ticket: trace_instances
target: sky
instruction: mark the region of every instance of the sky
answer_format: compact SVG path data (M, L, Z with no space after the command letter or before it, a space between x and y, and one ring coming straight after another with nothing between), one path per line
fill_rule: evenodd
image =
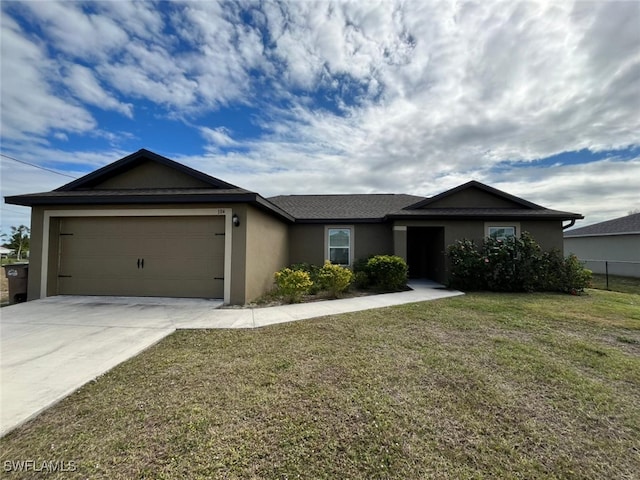
M640 1L460 1L402 0L335 2L324 1L74 2L1 1L1 13L1 196L50 190L143 148L147 149L264 196L321 193L404 193L429 197L473 179L550 208L584 214L577 227L622 216L640 207ZM2 204L2 230L29 222L29 208Z

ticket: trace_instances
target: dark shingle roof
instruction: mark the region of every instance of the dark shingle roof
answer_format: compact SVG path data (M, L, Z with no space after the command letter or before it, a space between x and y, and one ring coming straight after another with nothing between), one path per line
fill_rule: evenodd
M424 199L424 197L402 194L353 194L349 195L288 195L272 197L267 200L286 211L298 221L355 220L375 220L382 221L389 213L401 210L406 207Z
M579 228L573 229L564 233L565 238L571 237L588 236L614 235L640 233L640 213L630 215L610 220Z
M408 218L421 219L469 218L502 218L506 219L523 218L556 219L582 218L579 214L548 209L541 207L536 209L528 208L450 208L406 209L418 202L425 201L424 197L401 194L359 194L354 195L293 195L272 197L267 199L287 212L299 222L348 221L382 221L388 219Z

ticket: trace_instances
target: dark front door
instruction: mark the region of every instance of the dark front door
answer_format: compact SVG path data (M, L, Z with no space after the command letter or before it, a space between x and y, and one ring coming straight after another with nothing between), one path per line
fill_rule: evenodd
M407 232L407 258L410 278L428 278L440 282L445 282L445 258L444 235L444 227L408 227Z

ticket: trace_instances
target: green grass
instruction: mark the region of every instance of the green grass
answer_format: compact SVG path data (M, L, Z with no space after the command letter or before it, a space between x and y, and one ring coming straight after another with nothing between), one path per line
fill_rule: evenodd
M640 278L628 277L612 275L609 275L608 290L626 293L640 294ZM607 289L607 285L606 276L603 274L593 274L592 283L592 288L603 289Z
M331 317L247 331L181 331L106 374L0 441L0 463L22 459L74 461L78 471L48 474L46 478L164 479L197 478L413 479L424 478L565 478L588 479L637 478L640 471L640 295L590 290L583 296L543 294L480 294ZM21 473L14 478L33 478Z

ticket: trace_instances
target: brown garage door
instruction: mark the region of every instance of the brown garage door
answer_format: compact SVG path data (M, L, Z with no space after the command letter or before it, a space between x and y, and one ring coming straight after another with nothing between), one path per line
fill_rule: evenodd
M58 275L58 293L74 295L160 296L177 297L223 298L224 286L224 217L198 217L177 216L173 217L100 217L60 218L60 244Z

